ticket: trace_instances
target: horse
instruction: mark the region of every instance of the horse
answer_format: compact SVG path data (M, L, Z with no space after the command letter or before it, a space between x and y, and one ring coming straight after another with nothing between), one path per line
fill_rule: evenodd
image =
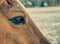
M19 0L0 0L0 44L51 44L49 40L45 37L35 24L31 18L30 18L28 13L24 7Z

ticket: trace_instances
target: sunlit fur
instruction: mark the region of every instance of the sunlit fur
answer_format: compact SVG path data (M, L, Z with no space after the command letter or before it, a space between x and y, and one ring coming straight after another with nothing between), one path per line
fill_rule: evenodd
M46 39L48 38L45 38L41 32L39 30L31 19L28 15L28 14L24 9L24 8L21 4L20 5L18 1L14 0L1 0L3 1L0 0L0 44L50 44L50 42ZM13 24L12 22L7 19L10 19L16 17L17 16L23 16L25 19L25 24L21 24L17 25Z

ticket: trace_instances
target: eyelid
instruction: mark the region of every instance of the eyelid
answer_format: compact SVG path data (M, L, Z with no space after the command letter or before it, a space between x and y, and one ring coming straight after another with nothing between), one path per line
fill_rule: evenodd
M22 8L18 7L14 7L8 11L12 12L10 11L20 12L24 13L24 10Z
M19 28L18 29L22 27L26 24L26 19L24 17L24 23L17 24L17 25L10 21L10 19L7 20L9 20L9 24L15 28Z
M18 12L24 13L24 12L20 10L21 11L15 11Z
M23 24L25 24L25 18L20 16L17 17L9 19L8 20L12 23L16 25Z

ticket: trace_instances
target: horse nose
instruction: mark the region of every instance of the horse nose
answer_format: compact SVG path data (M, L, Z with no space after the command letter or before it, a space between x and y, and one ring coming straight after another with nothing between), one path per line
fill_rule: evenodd
M7 19L14 24L17 25L21 24L25 24L25 18L22 16L18 16L10 19Z

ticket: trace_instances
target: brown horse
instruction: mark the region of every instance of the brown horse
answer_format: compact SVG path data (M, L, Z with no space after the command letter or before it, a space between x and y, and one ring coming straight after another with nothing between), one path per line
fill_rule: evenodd
M0 0L0 44L50 44L50 43L47 39L46 37L45 39L45 37L39 30L31 19L28 15L28 14L22 5L19 1L20 0Z

